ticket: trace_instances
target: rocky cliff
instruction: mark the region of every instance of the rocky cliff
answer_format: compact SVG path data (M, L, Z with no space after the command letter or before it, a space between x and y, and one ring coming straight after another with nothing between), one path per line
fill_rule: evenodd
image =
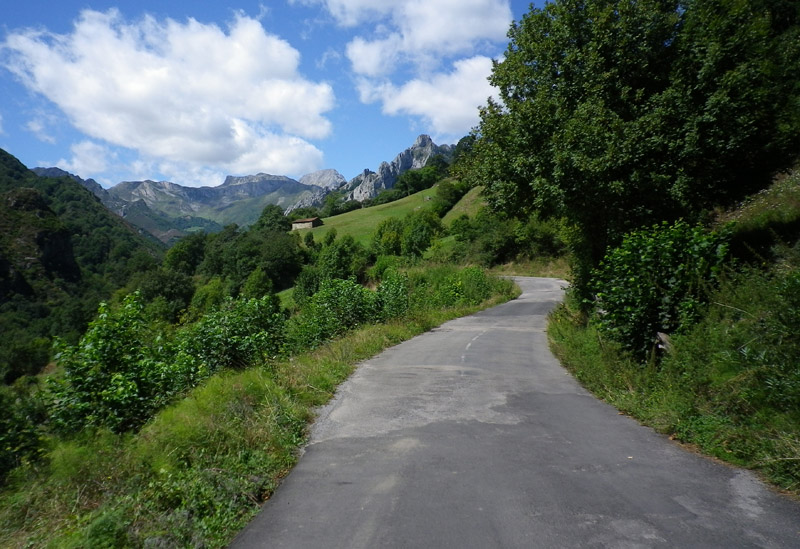
M452 156L454 147L450 145L436 145L428 135L420 135L412 146L399 154L390 162L382 162L378 168L377 172L366 170L350 181L347 187L349 191L346 199L360 201L375 197L382 190L392 188L400 175L406 171L424 167L429 159L434 156L441 155L448 159Z

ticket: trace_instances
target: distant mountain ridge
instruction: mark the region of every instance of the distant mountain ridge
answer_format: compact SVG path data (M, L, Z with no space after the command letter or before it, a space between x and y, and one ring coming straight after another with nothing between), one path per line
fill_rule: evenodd
M448 160L452 158L456 148L452 145L436 145L428 135L423 134L418 137L413 145L400 153L390 162L385 161L380 164L376 172L366 169L348 182L337 187L330 187L319 189L311 195L304 197L286 210L287 213L299 208L323 205L326 195L337 190L343 190L348 191L344 199L362 202L376 196L383 190L393 188L401 174L407 171L425 167L428 161L435 156L441 156Z
M412 146L400 153L390 162L382 162L375 173L366 169L348 182L339 172L333 169L324 169L305 175L298 181L287 176L262 173L242 176L228 176L220 186L189 187L166 181L124 181L106 190L92 179L85 180L58 168L34 168L34 173L44 177L69 177L94 193L107 208L166 243L195 230L214 232L221 230L224 225L235 223L243 227L255 223L266 205L273 204L283 207L287 213L302 206L321 206L330 192L345 191L347 200L363 201L375 196L382 190L392 188L403 172L424 167L429 159L438 154L450 159L455 148L450 145L436 145L428 135L420 135Z

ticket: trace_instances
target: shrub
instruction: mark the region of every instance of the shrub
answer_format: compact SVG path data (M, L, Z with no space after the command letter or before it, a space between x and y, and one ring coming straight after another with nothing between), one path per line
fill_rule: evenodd
M257 362L277 356L283 344L285 318L280 312L279 300L271 294L258 299L227 299L219 310L206 315L196 324L187 328L181 337L180 350L197 360L210 374L227 367L242 368Z
M608 252L598 269L594 270L590 287L595 294L594 319L602 333L615 340L641 360L645 359L653 345L657 332L672 333L689 327L698 317L708 289L716 282L721 264L727 253L727 236L679 221L671 225L665 223L630 233L624 237L620 246Z
M331 279L322 282L320 289L310 300L299 315L291 319L287 328L288 347L292 351L297 351L314 348L323 342L359 325L379 319L379 305L376 293L360 285L352 279Z
M63 369L63 376L48 380L51 397L51 420L57 429L70 432L78 431L87 426L104 426L119 432L134 428L143 423L158 406L163 395L171 394L174 377L164 369L163 347L158 346L159 339L149 329L138 292L126 297L118 311L111 311L106 303L101 303L97 317L75 347L57 341L56 360Z
M35 459L39 454L42 448L39 427L46 415L43 404L36 394L32 394L28 389L17 384L13 387L0 385L0 485L11 470L18 466L28 459Z
M409 298L410 285L408 275L393 268L388 268L383 274L383 278L378 289L378 295L382 311L382 317L385 319L396 318L405 315L409 308L410 303Z
M422 210L411 213L404 219L401 249L403 255L411 257L421 257L423 253L427 250L434 238L443 232L443 228L441 222L436 214L429 210Z
M372 238L372 251L377 255L400 255L402 250L402 241L405 225L402 219L394 217L389 217L378 224Z

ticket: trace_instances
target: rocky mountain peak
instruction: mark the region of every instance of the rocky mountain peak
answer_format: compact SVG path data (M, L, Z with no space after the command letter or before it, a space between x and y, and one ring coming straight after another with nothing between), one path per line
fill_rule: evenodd
M324 169L305 175L300 179L300 183L307 185L324 188L325 189L337 189L347 183L347 181L336 169Z

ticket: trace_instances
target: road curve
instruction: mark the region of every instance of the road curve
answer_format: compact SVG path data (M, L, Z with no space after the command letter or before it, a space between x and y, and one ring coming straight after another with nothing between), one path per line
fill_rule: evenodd
M563 369L549 351L545 334L546 316L562 297L563 280L518 278L523 294L514 301L447 324L388 350L361 365L320 414L301 460L254 521L233 541L232 548L389 548L716 547L800 547L800 505L767 489L752 474L692 454L591 396Z

